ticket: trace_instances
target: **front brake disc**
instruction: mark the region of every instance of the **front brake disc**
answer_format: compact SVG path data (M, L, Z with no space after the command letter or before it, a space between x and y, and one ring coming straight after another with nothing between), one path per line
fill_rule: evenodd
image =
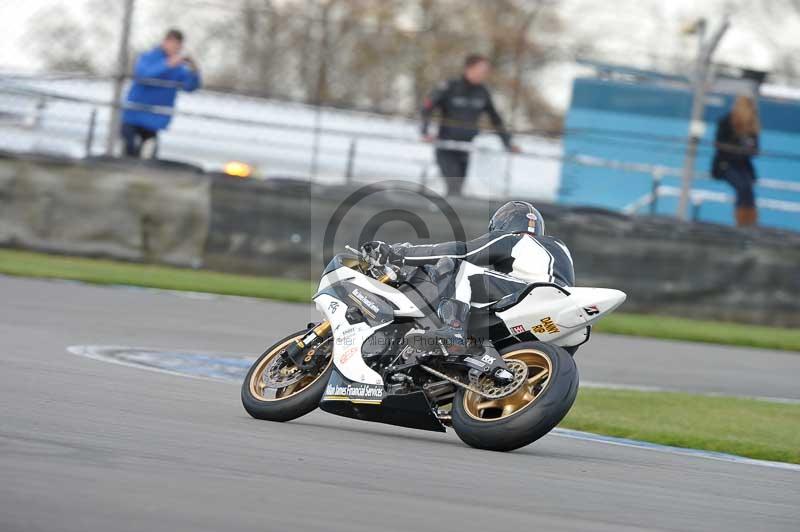
M262 380L265 388L282 389L298 382L310 373L301 370L289 360L280 355L274 357L268 364L263 373ZM310 360L319 349L324 349L324 344L314 349L309 349L305 356Z

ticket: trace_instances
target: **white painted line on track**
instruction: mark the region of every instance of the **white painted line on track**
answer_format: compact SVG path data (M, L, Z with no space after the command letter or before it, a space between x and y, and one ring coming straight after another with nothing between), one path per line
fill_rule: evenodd
M165 359L169 357L187 360L191 362L210 360L216 360L220 366L235 360L237 369L241 369L246 361L248 365L256 358L253 356L229 353L217 353L197 351L170 350L125 346L116 346L78 345L66 347L69 353L104 362L186 378L229 383L238 381L230 376L204 375L171 369L151 364L131 361L136 357L131 355L138 355L149 362L158 362L159 355ZM774 468L800 472L800 464L794 464L754 459L725 453L669 446L636 440L601 435L568 429L556 428L550 433L556 436L591 442L608 444L672 454L749 465ZM620 387L620 389L637 389L634 387ZM639 387L650 391L654 388ZM602 383L592 383L592 385L598 386ZM602 385L607 388L613 385Z
M106 353L111 351L166 352L162 349L125 346L68 346L67 351L93 359L138 368L149 369L171 374L211 380L220 380L220 377L188 374L163 368L153 367L143 364L127 362L114 357L109 357ZM686 393L703 396L712 397L749 399L761 401L785 404L800 404L800 399L756 396L743 396L720 393L699 392L683 389L633 385L588 381L581 381L580 386L587 388L600 388L618 390L625 390L645 392L665 392ZM254 356L230 353L192 351L193 354L211 357L246 358L253 360Z
M128 291L170 295L185 299L206 301L223 300L233 300L254 302L261 303L277 303L294 305L307 304L311 304L311 302L296 302L276 300L251 296L235 295L159 288L122 284L113 284L95 283L72 279L67 279L47 277L29 277L0 274L0 279L23 279L61 284L84 286L99 288L110 288L120 290Z
M730 398L747 399L768 402L787 404L800 404L800 399L765 396L736 395L719 392L702 392L689 389L685 389L665 387L642 385L635 385L590 381L581 381L579 386L587 388L600 388L618 390L625 390L643 392L654 392L685 393L710 397Z
M126 350L152 350L148 348L134 348L126 346L108 346L76 345L65 348L69 353L94 360L116 365L142 370L154 372L185 378L226 383L232 382L232 379L220 377L189 374L182 372L154 366L150 366L138 363L125 361L108 356L105 352L111 350L117 350L121 351Z
M567 429L557 428L552 431L552 434L562 437L634 448L661 452L679 455L710 459L721 461L765 467L775 468L800 472L800 464L795 464L755 459L719 452L669 446L642 441L601 435Z

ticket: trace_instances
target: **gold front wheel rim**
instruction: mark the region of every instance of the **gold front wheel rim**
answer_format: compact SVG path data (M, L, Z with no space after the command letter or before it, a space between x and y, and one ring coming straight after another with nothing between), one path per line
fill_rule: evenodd
M520 413L532 406L549 385L552 368L551 357L542 351L533 349L524 349L504 354L503 358L507 360L520 360L526 363L528 367L528 374L525 383L516 391L508 396L496 399L488 399L472 392L465 392L463 399L463 405L467 414L474 419L481 421L498 421Z
M297 394L306 389L316 382L323 375L324 375L332 362L332 357L329 356L328 361L324 368L316 375L309 375L296 382L291 384L284 388L270 388L275 391L275 397L265 397L264 392L266 386L263 380L264 371L272 360L277 356L291 343L303 337L304 333L286 340L275 347L267 354L260 359L256 367L251 374L249 381L249 389L252 396L257 400L266 402L283 400Z

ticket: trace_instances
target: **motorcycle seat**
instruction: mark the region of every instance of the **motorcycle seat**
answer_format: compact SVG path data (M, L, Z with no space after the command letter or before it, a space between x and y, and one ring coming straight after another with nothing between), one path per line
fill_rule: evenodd
M516 305L535 289L542 287L552 287L558 289L566 295L571 295L568 291L562 287L553 283L541 282L529 283L525 288L511 293L492 303L483 308L488 311L495 312L502 312Z

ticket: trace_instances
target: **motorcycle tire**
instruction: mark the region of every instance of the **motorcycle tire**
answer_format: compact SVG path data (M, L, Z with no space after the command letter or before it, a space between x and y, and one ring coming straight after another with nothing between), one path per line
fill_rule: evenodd
M527 397L523 388L506 397L494 400L484 398L460 388L454 397L452 409L452 426L462 441L475 448L496 451L510 451L530 444L547 434L566 416L576 398L579 379L577 367L571 355L564 348L541 342L523 342L503 349L499 352L506 360L513 359L522 360L529 365L525 383L530 383ZM537 377L546 369L546 377ZM535 384L537 378L542 379L539 384Z
M297 383L298 385L284 396L277 396L273 398L268 398L259 393L258 382L263 374L264 369L271 358L278 356L281 350L290 342L305 335L308 330L303 330L285 337L266 350L252 365L242 385L241 392L241 398L244 409L255 419L283 422L293 420L309 413L317 408L325 390L333 368L332 357L329 358L324 368L314 375L310 375Z

